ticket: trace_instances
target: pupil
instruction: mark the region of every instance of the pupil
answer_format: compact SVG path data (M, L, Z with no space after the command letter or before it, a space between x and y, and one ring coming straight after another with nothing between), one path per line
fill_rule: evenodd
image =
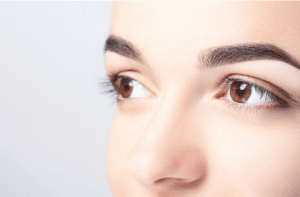
M241 89L243 88L239 87L236 89L236 93L239 97L243 97L246 92L246 89Z
M124 85L125 92L126 91L128 91L130 87L127 83L126 85Z

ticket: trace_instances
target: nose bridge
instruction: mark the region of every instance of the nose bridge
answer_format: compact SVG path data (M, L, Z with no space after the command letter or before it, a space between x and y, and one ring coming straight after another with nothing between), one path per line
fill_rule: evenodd
M180 182L193 182L201 178L205 170L205 161L203 153L195 139L192 116L193 112L191 108L187 107L186 102L182 99L175 99L171 96L161 101L159 106L156 109L145 128L146 129L140 132L144 133L131 150L127 158L127 166L131 174L135 180L144 185L151 187L161 187L167 182L170 184L176 184Z

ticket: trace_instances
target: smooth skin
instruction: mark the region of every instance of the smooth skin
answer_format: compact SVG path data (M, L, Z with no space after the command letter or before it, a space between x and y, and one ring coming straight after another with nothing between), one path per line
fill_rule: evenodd
M141 84L149 91L149 95L119 100L110 134L107 155L107 170L108 178L114 197L156 197L160 196L185 197L256 197L260 196L277 197L293 197L300 196L300 108L296 105L271 110L267 107L270 103L263 103L259 109L246 106L238 107L225 96L219 96L221 89L217 81L231 74L252 80L264 87L264 81L281 88L293 96L296 101L300 104L300 70L284 62L275 60L259 60L242 62L208 69L198 63L198 55L209 48L227 45L237 45L247 43L270 43L289 53L296 61L300 62L300 2L200 2L196 3L128 2L115 2L112 19L110 35L114 35L131 42L140 52L141 56L146 63L144 64L111 51L106 51L106 69L108 75L121 74L132 78Z

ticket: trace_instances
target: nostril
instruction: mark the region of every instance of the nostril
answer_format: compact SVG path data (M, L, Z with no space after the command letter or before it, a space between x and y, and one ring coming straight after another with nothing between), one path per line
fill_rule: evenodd
M177 190L180 188L182 189L185 188L194 189L198 188L201 183L202 183L204 179L204 175L203 177L194 180L190 179L180 178L174 178L170 177L162 178L153 182L153 183L150 187L158 189L162 189Z
M169 177L171 178L163 178L155 181L154 184L159 184L163 183L174 184L182 183L186 183L188 181L185 179L179 178L175 178Z

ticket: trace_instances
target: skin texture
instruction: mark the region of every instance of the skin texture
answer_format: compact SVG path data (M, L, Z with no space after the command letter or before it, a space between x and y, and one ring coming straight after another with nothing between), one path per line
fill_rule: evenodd
M261 60L249 61L207 69L197 63L199 54L209 48L227 45L237 45L247 43L268 43L273 44L289 53L296 61L300 62L300 2L201 2L197 3L125 2L115 2L110 34L130 41L139 51L146 65L111 51L106 51L106 68L108 76L118 73L132 78L142 84L150 92L150 96L125 99L119 102L111 130L107 153L107 175L114 197L156 197L160 196L219 197L255 197L262 196L295 197L300 195L300 109L298 105L270 110L265 102L260 108L238 107L223 96L226 92L220 96L221 89L217 81L228 75L245 76L265 88L265 82L279 87L292 95L296 101L300 103L300 70L281 61L273 60Z

